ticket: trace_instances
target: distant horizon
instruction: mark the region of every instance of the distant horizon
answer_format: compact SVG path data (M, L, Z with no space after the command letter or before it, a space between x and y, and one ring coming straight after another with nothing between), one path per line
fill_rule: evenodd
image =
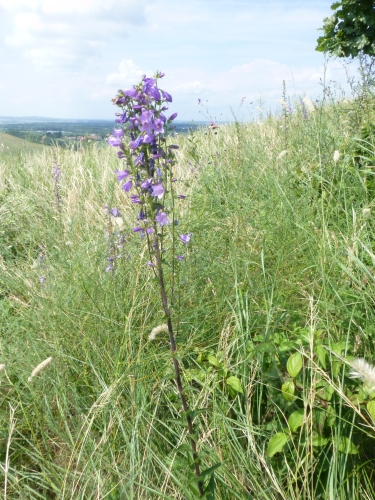
M98 122L106 122L115 124L115 120L113 120L106 118L66 118L50 117L46 117L30 115L24 115L22 116L0 116L0 124L6 120L28 120L24 123L53 122L59 123L68 122ZM188 123L192 122L197 123L205 123L211 120L196 120L192 119L188 120L176 119L174 121L177 123Z

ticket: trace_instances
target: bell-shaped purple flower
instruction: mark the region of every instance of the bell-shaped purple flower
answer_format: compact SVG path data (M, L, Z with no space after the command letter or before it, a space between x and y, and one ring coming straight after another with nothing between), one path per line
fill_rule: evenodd
M189 244L191 237L191 233L187 233L189 234L183 234L179 236L179 239L187 245Z
M154 130L155 134L165 133L164 132L164 124L162 120L160 119L155 119L154 122Z
M132 149L136 149L143 143L143 139L142 135L139 135L136 139L131 142L130 141L129 147Z
M108 144L113 147L123 147L123 145L120 139L117 137L110 136L107 140Z
M136 89L128 89L130 90L125 90L123 93L124 95L129 97L134 98L137 96L138 92Z
M153 142L155 138L156 137L152 134L147 134L143 136L142 141L144 144L148 144Z
M120 138L124 136L124 129L113 129L113 131L112 135L115 137Z
M164 189L162 184L160 183L159 183L151 186L151 196L157 196L158 198L162 198L164 194Z
M142 203L139 197L135 194L130 196L131 202L135 204L142 204Z
M148 179L141 184L142 189L149 189L151 187L152 183L152 178L150 178Z
M155 218L155 220L161 227L164 225L170 225L170 222L165 212L159 212Z
M110 213L113 217L118 218L118 217L122 217L122 215L120 211L119 212L118 208L112 208L111 210L110 208Z
M173 113L169 118L169 119L167 120L172 121L177 117L177 113Z
M129 170L125 170L121 171L116 170L115 173L119 182L121 182L127 178L129 176L130 172Z
M125 123L127 122L129 118L127 118L127 113L126 111L124 112L123 113L118 115L120 117L115 120L116 123Z
M123 184L122 188L125 192L129 192L131 190L132 186L132 181L130 180L128 181L124 184Z
M161 90L161 92L164 98L167 102L172 102L172 96L168 93L165 91Z

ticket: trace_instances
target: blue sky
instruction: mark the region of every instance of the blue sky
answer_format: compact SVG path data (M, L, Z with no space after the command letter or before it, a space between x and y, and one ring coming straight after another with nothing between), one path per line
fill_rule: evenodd
M111 119L115 110L109 101L119 88L130 88L145 72L149 77L157 70L166 72L162 87L174 96L171 110L179 112L178 119L205 119L198 104L198 98L202 99L213 118L226 120L231 117L231 108L245 117L249 110L247 102L262 103L264 109L275 107L282 94L282 81L285 79L289 95L305 94L315 99L321 92L320 79L333 80L345 87L346 75L340 60L330 60L326 65L324 55L314 51L324 17L330 15L331 0L265 0L261 2L250 0L63 0L0 0L0 116L32 115L67 118L94 118ZM246 97L243 107L238 111L242 97ZM354 64L348 68L354 72Z

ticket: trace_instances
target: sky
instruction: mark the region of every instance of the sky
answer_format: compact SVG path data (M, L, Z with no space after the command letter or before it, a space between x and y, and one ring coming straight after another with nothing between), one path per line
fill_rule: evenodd
M324 55L315 51L317 37L324 18L330 15L331 0L110 0L0 0L0 116L40 116L57 118L112 119L116 110L111 101L118 89L126 89L139 82L143 75L152 76L157 70L166 73L159 86L173 95L170 111L177 112L179 120L228 120L234 115L244 120L255 108L273 109L282 97L283 79L289 96L308 95L312 100L322 94L322 81L334 81L333 87L348 89L346 73L341 60L327 60ZM356 70L353 63L348 66L351 74Z

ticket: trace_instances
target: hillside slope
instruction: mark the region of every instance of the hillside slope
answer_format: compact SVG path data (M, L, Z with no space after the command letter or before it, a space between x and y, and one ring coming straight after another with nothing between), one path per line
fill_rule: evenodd
M30 142L13 136L5 133L0 131L0 155L18 154L22 151L27 152L38 151L42 151L46 146Z

